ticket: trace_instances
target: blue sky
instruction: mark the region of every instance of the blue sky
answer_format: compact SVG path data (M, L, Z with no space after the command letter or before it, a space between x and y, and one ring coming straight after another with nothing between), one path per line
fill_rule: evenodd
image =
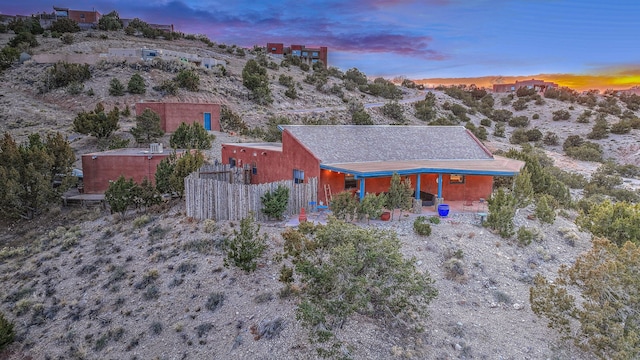
M640 47L638 41L640 18L640 1L564 0L405 0L336 1L298 0L165 1L161 0L137 1L94 1L68 0L56 4L74 9L95 9L104 14L115 9L124 17L139 17L147 22L172 23L181 32L207 34L212 41L248 47L274 42L301 44L312 46L327 46L329 50L329 65L345 70L356 67L370 76L405 76L411 79L512 76L529 76L541 74L564 74L602 76L624 86L640 83ZM28 14L53 10L50 0L10 2L3 0L0 12L7 14Z

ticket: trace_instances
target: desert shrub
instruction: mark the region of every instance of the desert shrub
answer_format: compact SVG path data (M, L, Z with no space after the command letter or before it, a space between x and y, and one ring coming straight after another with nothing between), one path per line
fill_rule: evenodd
M552 120L554 121L569 120L571 116L569 112L566 110L557 110L552 113Z
M578 116L577 121L579 123L589 123L589 120L592 115L592 111L590 110L585 110Z
M485 118L480 121L480 125L487 127L490 127L491 125L491 120L487 118Z
M489 118L494 121L497 122L508 122L514 114L510 111L505 109L500 109L498 110L494 110L490 117Z
M585 136L589 139L603 139L608 137L609 127L608 123L604 117L598 117L595 121L594 125L591 132Z
M504 138L505 136L505 125L502 123L496 123L494 129L494 133L493 135L497 137L501 137Z
M527 130L526 134L529 142L535 142L540 140L543 138L543 134L542 133L539 129L535 128Z
M105 193L105 200L109 205L112 212L119 212L124 219L127 210L135 204L136 189L137 187L132 178L127 180L121 175L115 182L111 182Z
M284 86L289 87L294 85L294 81L292 76L288 76L284 74L281 74L279 77L279 84L283 85Z
M552 132L548 131L545 135L542 140L545 145L554 146L559 144L559 138L557 134Z
M103 104L98 102L95 109L89 112L82 112L77 115L73 122L73 127L74 131L83 134L94 136L99 139L109 138L119 127L119 109L116 107L106 114Z
M266 243L267 239L266 234L260 235L260 225L254 222L253 215L250 215L240 221L240 231L234 229L233 235L226 239L223 246L226 256L224 260L225 267L233 265L247 272L253 272L257 267L257 261L263 254L267 247Z
M398 124L402 124L406 122L404 115L404 110L402 106L396 100L391 102L387 103L382 107L382 111L384 115L393 120Z
M523 226L518 229L517 233L517 237L518 243L522 246L528 246L532 241L540 239L540 235L539 231L535 228L531 228L525 227Z
M532 119L536 120L540 118L540 115L537 113L536 113L532 115Z
M414 232L422 236L427 236L431 235L431 227L429 223L427 221L426 217L422 216L419 216L414 220L413 225Z
M578 160L587 161L594 161L599 162L603 160L602 155L603 152L601 148L598 144L590 142L584 142L582 145L575 147L568 148L565 152L569 156Z
M123 84L118 79L114 77L115 78L112 78L110 82L109 93L112 96L122 96L124 95L124 91L125 89Z
M433 216L428 219L431 224L439 224L441 220L440 219L439 217Z
M294 86L290 86L285 92L285 96L292 99L296 99L298 98L298 94L296 89Z
M611 125L610 132L614 134L626 134L630 132L632 127L631 122L624 120L620 120L620 121Z
M272 102L269 86L269 79L266 68L262 66L255 60L251 59L245 65L242 72L243 85L252 92L255 100L260 104L266 104Z
M44 86L42 90L44 92L49 91L47 90L67 86L72 83L82 83L90 78L91 74L88 64L71 64L63 62L58 62L51 67L47 72L47 74L44 79Z
M511 118L508 122L509 126L516 127L524 127L522 128L529 126L530 122L527 116L518 116Z
M13 342L15 337L14 324L5 318L4 314L0 312L0 353L9 345Z
M640 279L637 275L637 265L640 260L640 250L636 244L629 242L619 247L605 239L594 239L592 249L586 253L581 255L569 266L561 266L557 278L550 282L541 275L536 275L530 294L531 309L535 314L548 320L548 326L557 330L563 338L570 340L578 347L603 359L632 359L640 357L640 343L637 336L638 322L636 310L640 305L638 294L640 287Z
M275 190L265 193L261 198L261 202L263 206L262 212L270 218L277 219L282 219L285 212L287 208L289 199L289 190L286 186L279 185Z
M170 95L177 95L178 89L178 87L175 81L171 80L164 80L158 85L153 87L154 90L157 91Z
M331 211L336 218L342 220L351 220L355 219L359 203L358 199L349 191L344 191L333 196L333 198L329 205Z
M64 33L70 33L77 32L81 31L81 30L77 22L72 19L68 18L60 18L51 25L49 29L51 32Z
M563 150L566 151L570 148L577 147L578 147L584 144L585 140L583 139L578 135L569 135L565 140L563 144Z
M425 95L425 99L414 103L413 105L415 110L415 116L419 119L427 122L431 121L436 118L437 112L435 107L436 105L436 100L435 96L432 92L429 92Z
M285 246L294 266L295 274L286 280L296 279L300 283L295 286L300 289L300 299L296 312L303 325L309 329L311 340L319 346L319 352L331 357L336 355L341 342L332 331L340 328L352 315L359 314L363 316L396 322L409 330L419 330L427 313L427 306L437 294L428 273L415 269L415 259L405 259L400 251L401 245L396 233L392 231L360 227L336 220L330 220L327 225L320 227L311 239L298 233L286 237ZM308 244L309 246L290 246L288 239L295 239L297 244Z
M367 193L362 201L358 203L357 211L358 215L361 219L365 217L369 220L372 219L378 219L381 215L383 211L384 206L386 203L386 195L384 194L377 195L372 193Z
M359 110L361 111L357 111L352 114L352 123L356 125L373 125L373 121L371 118L370 114L368 113L364 110Z
M519 111L527 109L527 99L523 98L520 98L514 102L513 103L512 105L514 110Z
M528 142L529 140L528 134L526 129L519 128L515 130L514 130L510 138L510 142L513 144L520 144Z
M599 203L594 203L587 213L583 213L576 219L576 223L584 230L590 231L594 236L607 238L613 243L621 247L628 241L632 242L636 244L640 244L640 204L636 203L635 204L623 202L612 202L607 200Z
M66 33L68 34L64 34L61 38L61 41L65 44L71 44L74 42L74 38L72 34Z
M195 70L189 69L183 69L178 73L174 79L175 83L180 87L195 92L199 90L200 80L199 76Z
M555 210L555 200L550 195L546 194L541 194L538 198L536 202L536 206L535 211L536 217L543 223L548 223L552 224L555 220L556 215Z
M78 95L82 93L84 89L84 84L75 82L70 84L66 87L66 92L71 95Z
M514 231L513 218L515 216L516 204L516 198L507 190L503 188L499 188L488 200L488 208L489 212L486 223L488 227L496 231L504 238L508 238L512 236Z
M130 131L137 143L152 143L164 135L164 132L161 127L161 120L159 115L150 109L145 109L142 114L136 116L136 124Z

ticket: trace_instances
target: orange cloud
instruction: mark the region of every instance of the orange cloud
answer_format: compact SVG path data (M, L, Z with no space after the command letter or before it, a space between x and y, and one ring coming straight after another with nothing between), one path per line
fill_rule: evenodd
M503 83L507 84L525 80L536 79L547 81L554 82L561 86L568 87L580 91L595 89L603 91L608 89L621 90L640 85L640 68L632 68L630 69L608 69L599 73L591 74L542 74L523 76L491 76L477 77L455 78L434 78L414 80L416 83L428 85L428 86L466 84L469 85L474 84L477 86L490 88L495 84Z

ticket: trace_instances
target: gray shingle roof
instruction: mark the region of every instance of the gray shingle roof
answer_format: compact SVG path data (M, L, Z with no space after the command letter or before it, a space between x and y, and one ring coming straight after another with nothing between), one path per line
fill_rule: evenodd
M412 126L378 125L365 126L361 125L281 125L283 129L289 132L325 164L415 160L485 160L493 158L489 151L473 136L463 126Z

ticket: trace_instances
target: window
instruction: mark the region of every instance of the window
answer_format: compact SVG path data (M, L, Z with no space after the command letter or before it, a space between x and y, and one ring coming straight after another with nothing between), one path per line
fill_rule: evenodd
M304 170L294 169L293 172L294 183L304 183Z
M354 175L350 174L345 174L344 186L345 190L350 189L357 188L357 180L356 180Z
M256 162L253 162L252 165L252 175L257 175L257 166Z
M272 46L271 51L276 51L276 49L277 48L273 47Z
M456 174L451 174L450 177L450 184L464 184L465 182L465 177L464 175Z
M301 52L300 50L293 50L292 53L292 55L296 56L300 56Z
M318 52L312 52L312 56L315 57L319 56L318 55Z
M229 164L231 168L235 167L236 165L236 161L235 159L230 157L229 160Z
M304 51L303 53L302 51L302 56L307 57L308 56L308 52Z

